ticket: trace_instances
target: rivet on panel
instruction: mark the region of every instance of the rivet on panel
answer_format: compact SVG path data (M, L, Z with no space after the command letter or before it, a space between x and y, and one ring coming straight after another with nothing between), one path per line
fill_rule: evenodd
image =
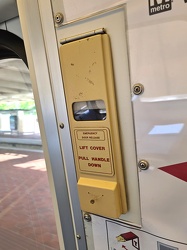
M84 216L84 220L88 222L91 222L91 215L89 213L85 213Z
M81 239L81 235L77 234L76 237L79 241Z
M64 18L63 14L59 12L55 15L54 20L57 25L59 25L63 22Z
M133 92L135 95L139 95L143 93L144 91L144 86L142 84L138 83L134 85L133 88Z
M145 160L140 160L138 163L138 167L142 170L147 170L149 167L149 162Z
M60 123L59 126L62 130L64 127L64 123Z

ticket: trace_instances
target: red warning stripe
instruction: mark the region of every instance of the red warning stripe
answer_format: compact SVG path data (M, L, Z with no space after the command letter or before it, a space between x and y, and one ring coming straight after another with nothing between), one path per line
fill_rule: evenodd
M160 167L159 169L171 175L175 176L175 177L180 179L186 182L187 182L187 162L183 162L185 163L180 163L168 166Z

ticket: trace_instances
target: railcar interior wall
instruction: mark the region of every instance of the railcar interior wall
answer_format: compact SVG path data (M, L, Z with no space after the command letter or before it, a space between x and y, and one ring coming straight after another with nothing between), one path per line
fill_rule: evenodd
M186 232L187 228L187 200L185 195L187 191L186 116L186 85L187 73L186 69L187 57L186 45L187 41L187 4L186 0L107 0L103 1L69 0L17 0L18 13L13 14L10 21L5 21L2 14L1 29L13 29L13 20L18 28L14 33L23 38L25 46L41 132L45 158L50 182L61 249L116 250L122 249L135 250L187 250Z

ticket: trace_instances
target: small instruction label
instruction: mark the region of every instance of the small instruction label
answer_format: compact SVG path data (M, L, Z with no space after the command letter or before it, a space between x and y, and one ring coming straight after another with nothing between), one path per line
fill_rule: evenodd
M76 130L75 131L76 145L77 151L77 160L79 167L80 171L93 173L105 175L112 175L114 174L113 167L113 163L111 149L110 137L109 130L107 129L78 129Z
M87 131L79 131L78 129L77 134L78 141L79 140L97 140L102 141L100 140L104 141L105 139L105 135L104 131L99 131L95 130L89 131L91 130Z

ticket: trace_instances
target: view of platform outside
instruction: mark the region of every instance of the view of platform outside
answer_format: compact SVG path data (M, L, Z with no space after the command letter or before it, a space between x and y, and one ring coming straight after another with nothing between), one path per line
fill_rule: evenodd
M20 59L16 58L12 58L10 59L4 59L0 61L0 94L1 92L0 99L0 142L6 144L13 143L17 144L18 142L21 144L41 145L40 133L39 128L35 105L29 73L28 69L24 62Z
M30 77L28 68L22 60L17 58L0 59L0 249L9 250L18 250L22 249L37 250L59 250L59 245L51 194L49 186L48 175L43 152L38 121Z
M0 133L4 135L9 135L13 134L18 135L38 135L38 137L40 133L39 131L39 127L37 118L36 114L33 114L29 112L31 111L15 110L0 110Z
M39 134L39 127L36 114L33 114L29 112L31 111L15 110L9 110L5 111L1 110L0 113L0 132L5 135L12 134L22 135L35 134Z

